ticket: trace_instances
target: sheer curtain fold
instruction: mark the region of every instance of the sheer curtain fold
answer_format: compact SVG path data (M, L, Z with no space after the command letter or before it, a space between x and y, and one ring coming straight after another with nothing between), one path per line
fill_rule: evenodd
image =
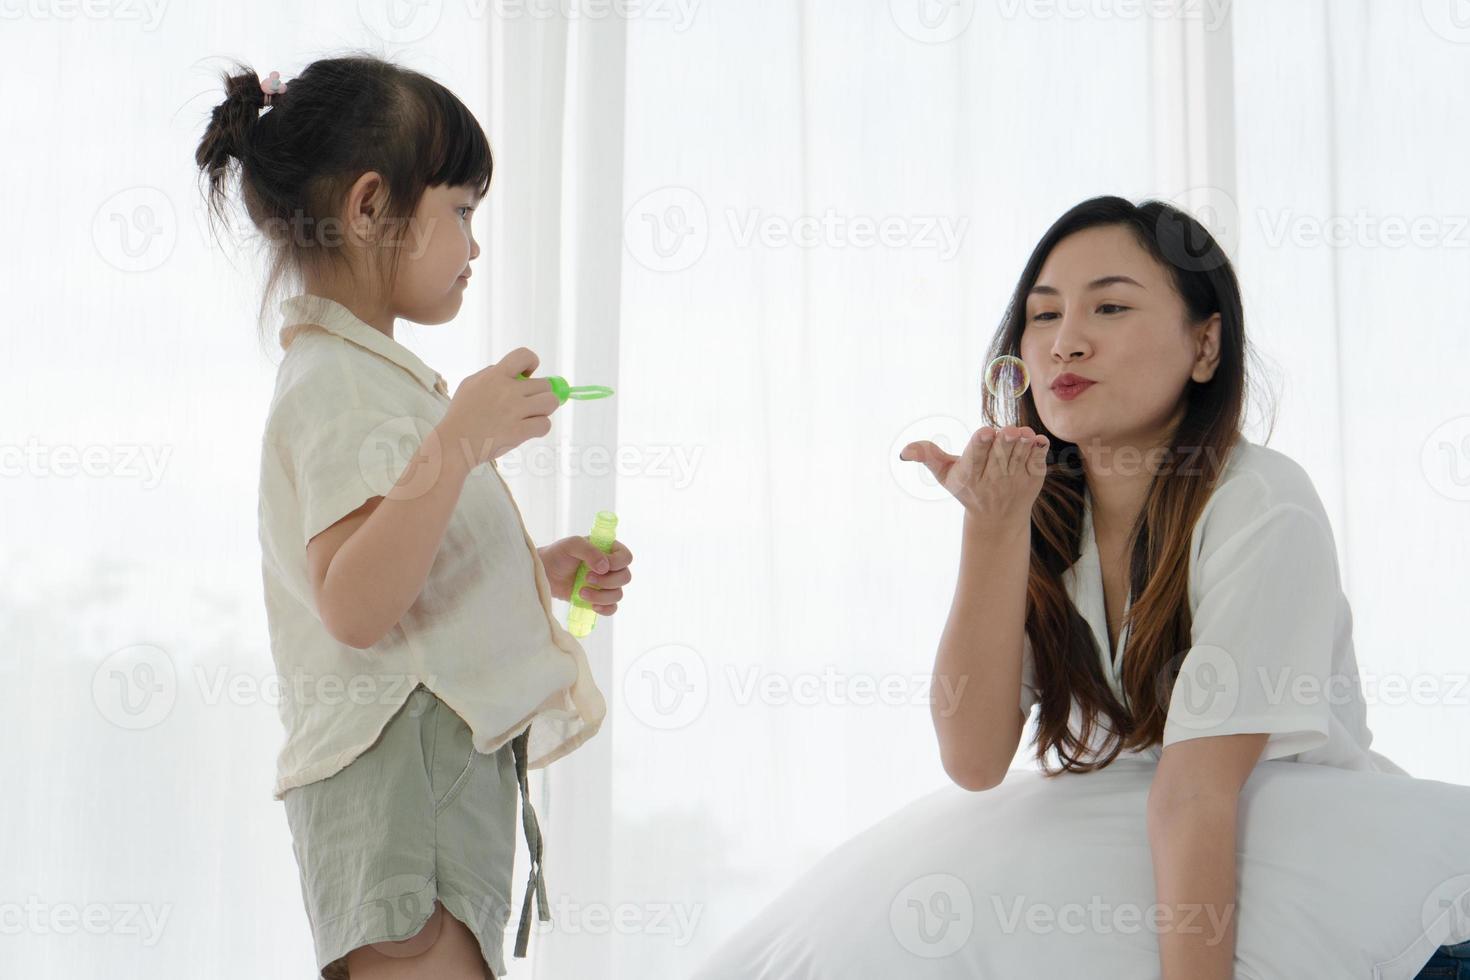
M543 12L538 16L491 18L489 31L490 109L486 123L496 155L495 187L487 201L493 230L489 238L491 346L497 358L524 344L540 357L536 376L561 375L574 384L606 384L617 390L622 216L623 68L627 26L621 17L577 18ZM617 711L610 660L615 621L605 618L584 641L595 678L612 708L597 737L534 778L546 847L545 866L553 923L534 941L531 964L537 977L591 976L605 963L605 935L577 928L613 906L611 870L611 758ZM567 535L587 535L598 510L617 510L615 470L606 462L615 456L619 397L593 402L568 401L554 415L550 437L502 456L501 464L534 539L542 546Z

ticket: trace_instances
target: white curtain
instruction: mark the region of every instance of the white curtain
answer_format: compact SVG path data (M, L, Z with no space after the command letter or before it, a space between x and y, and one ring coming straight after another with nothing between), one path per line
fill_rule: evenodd
M639 19L630 24L626 193L630 244L623 303L620 444L681 446L697 462L692 479L629 477L618 486L627 535L644 562L615 641L621 684L614 791L620 898L680 903L702 914L688 949L651 935L615 947L621 975L671 975L685 953L697 960L831 847L944 781L922 692L954 588L960 508L895 456L906 440L939 434L955 447L978 425L981 361L1017 275L1040 233L1069 206L1093 194L1168 198L1191 207L1231 245L1246 294L1248 332L1272 370L1257 381L1278 398L1273 446L1307 466L1333 518L1377 747L1419 776L1470 783L1470 695L1455 600L1468 586L1462 544L1470 530L1470 400L1456 374L1470 359L1464 324L1469 203L1462 96L1470 77L1470 37L1449 3L1193 2L1162 18L1157 4L814 2L710 6L682 33ZM1424 244L1379 245L1372 231L1422 218ZM1362 214L1368 230L1338 246L1309 235ZM862 222L893 221L893 246L862 244ZM965 230L954 254L923 232L946 221ZM1250 438L1266 438L1266 402L1252 409Z
M1470 358L1465 312L1470 305L1470 194L1461 162L1470 155L1463 94L1470 83L1470 20L1460 2L1425 0L1421 3L1236 3L1234 15L1238 190L1234 210L1249 329L1284 374L1276 446L1307 467L1330 513L1340 556L1376 747L1419 777L1470 784L1470 651L1456 617L1470 582L1463 543L1470 538L1470 395L1461 376Z
M587 532L595 510L613 509L636 559L625 605L586 641L611 710L602 735L536 778L554 919L510 976L680 976L827 850L943 781L924 697L956 570L959 509L896 452L914 437L960 442L979 423L980 363L1017 274L1037 237L1067 207L1093 194L1172 198L1191 206L1230 243L1246 296L1248 333L1270 360L1278 417L1271 444L1308 468L1333 517L1377 747L1417 776L1470 783L1470 704L1458 612L1470 515L1470 409L1463 382L1470 190L1460 176L1470 143L1458 111L1470 74L1470 31L1451 0L1418 3L1192 2L1163 17L1157 5L1088 0L526 3L305 7L270 2L239 11L111 6L105 18L31 6L0 31L0 121L11 232L0 240L8 309L3 340L4 653L0 653L0 976L309 976L312 952L283 810L268 797L280 738L261 600L255 510L259 434L275 368L253 342L257 271L248 254L218 251L205 233L191 154L219 91L213 72L231 55L288 78L312 59L362 45L436 76L484 121L496 153L496 182L475 222L485 254L462 315L442 327L400 324L398 337L455 382L523 343L540 354L543 373L616 388L614 399L565 406L547 443L507 458L510 482L537 541Z

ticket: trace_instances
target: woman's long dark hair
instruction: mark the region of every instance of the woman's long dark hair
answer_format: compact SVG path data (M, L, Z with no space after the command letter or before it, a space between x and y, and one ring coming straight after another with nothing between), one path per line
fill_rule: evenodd
M1095 636L1067 594L1062 575L1080 556L1085 479L1079 447L1061 439L1041 422L1030 388L1018 401L1017 421L1048 437L1047 475L1032 512L1032 546L1024 627L1032 643L1040 712L1035 742L1037 759L1046 775L1091 771L1109 765L1123 750L1143 750L1161 742L1172 687L1191 641L1188 577L1192 531L1239 437L1247 399L1247 358L1253 356L1244 332L1242 300L1232 264L1213 236L1189 214L1165 202L1149 201L1136 205L1120 197L1106 196L1083 201L1061 216L1039 241L1022 272L986 361L1001 355L1019 356L1028 296L1048 256L1060 241L1076 232L1099 226L1123 226L1167 270L1193 324L1220 313L1220 358L1212 379L1206 382L1188 381L1183 415L1158 466L1138 520L1132 529L1128 585L1133 600L1120 631L1127 629L1127 654L1122 663L1121 685L1128 704L1120 703L1107 681ZM1002 419L1003 403L987 390L982 397L990 425ZM1099 723L1109 732L1093 758L1088 753ZM1072 702L1079 704L1082 731L1070 730ZM1054 749L1061 768L1053 770L1046 762Z
M383 233L371 257L382 282L392 285L403 246L414 244L407 226L427 187L475 186L482 197L489 189L493 164L489 142L476 118L452 92L430 77L366 52L312 62L267 104L257 71L241 64L222 76L225 100L214 108L194 158L207 183L206 196L212 227L218 218L228 225L228 179L238 173L240 204L269 247L269 270L258 319L263 329L271 296L285 284L300 286L310 272L341 272L350 269L337 222L348 191L361 175L372 170L384 176L386 203L375 219Z

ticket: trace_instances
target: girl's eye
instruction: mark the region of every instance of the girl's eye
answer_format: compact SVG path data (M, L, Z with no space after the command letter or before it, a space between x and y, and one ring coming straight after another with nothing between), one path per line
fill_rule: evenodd
M1055 313L1043 312L1044 313L1039 313L1031 318L1038 321L1056 315Z
M465 211L472 211L474 207L470 206L460 206L455 209L462 212Z
M1099 310L1105 310L1108 308L1118 311L1122 311L1128 309L1128 307L1117 304L1102 304L1099 308Z

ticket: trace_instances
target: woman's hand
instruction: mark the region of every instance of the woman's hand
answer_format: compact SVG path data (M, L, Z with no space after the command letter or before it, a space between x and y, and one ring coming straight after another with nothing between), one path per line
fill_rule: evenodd
M960 455L951 455L928 440L908 444L900 454L900 459L922 462L938 480L966 509L968 518L980 530L987 531L1029 525L1031 510L1045 479L1047 440L1028 427L1008 426L998 431L991 427L983 427L976 431Z
M601 616L613 615L623 594L622 587L631 580L630 564L633 556L626 546L615 540L609 553L605 555L593 545L587 537L570 536L538 549L554 598L569 602L577 570L584 560L589 566L581 597L592 604L594 612Z

